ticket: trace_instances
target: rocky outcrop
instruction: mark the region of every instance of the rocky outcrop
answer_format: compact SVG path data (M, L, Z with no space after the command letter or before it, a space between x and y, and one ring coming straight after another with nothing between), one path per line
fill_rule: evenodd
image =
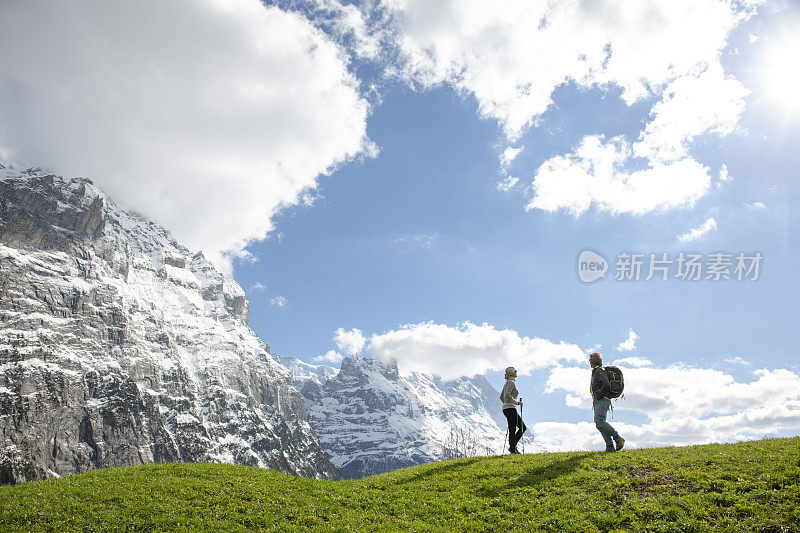
M287 370L272 359L267 348L247 326L248 306L242 288L221 274L202 256L179 245L166 230L134 213L119 208L87 179L68 180L36 170L22 172L0 167L0 438L0 482L16 482L113 466L180 461L218 461L253 465L301 475L334 478L338 476L308 423L304 402Z
M104 198L96 193L91 181L87 180L77 180L64 187L55 187L57 177L42 173L34 168L22 174L26 179L26 187L15 186L13 182L0 182L0 242L13 247L56 250L67 251L75 240L94 239L102 234L106 220L104 214L105 206Z

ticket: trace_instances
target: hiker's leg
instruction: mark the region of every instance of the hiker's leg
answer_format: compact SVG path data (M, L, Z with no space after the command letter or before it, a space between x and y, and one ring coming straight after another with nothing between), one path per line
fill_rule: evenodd
M516 420L514 431L514 443L513 447L516 447L522 437L524 424L522 421L521 417L517 415Z
M517 441L522 438L523 433L525 432L527 428L523 421L521 417L518 417L518 421L517 426L518 430L517 435L518 433Z
M612 425L606 421L607 430L614 442L619 442L620 436ZM611 408L611 399L604 399L608 404L608 408ZM606 413L609 412L607 408Z
M611 425L606 420L607 413L610 407L610 399L603 399L595 402L594 409L594 420L596 427L602 435L606 445L606 450L615 450L614 442L611 435L616 434L616 440L619 436Z
M607 422L606 422L610 436L616 444L620 439L620 436L613 426L612 426Z
M513 436L510 440L510 447L515 450L520 439L520 435L518 431L519 416L515 408L512 411L513 428L511 425L510 427L510 431Z
M607 414L611 406L611 399L604 399L597 402L600 406L600 416L598 417L596 412L595 420L596 426L603 436L607 449L615 449L614 443L619 441L620 437L617 431L607 421Z
M515 439L515 435L517 423L517 414L516 409L512 408L508 408L503 410L504 415L506 416L508 425L509 445L510 449L514 449L516 445L517 439Z

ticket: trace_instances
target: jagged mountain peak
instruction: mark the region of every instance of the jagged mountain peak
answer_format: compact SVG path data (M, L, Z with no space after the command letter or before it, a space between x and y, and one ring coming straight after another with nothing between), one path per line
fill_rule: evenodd
M396 360L390 360L386 361L372 357L364 357L358 353L345 358L341 363L340 372L343 378L346 376L359 376L363 374L375 374L389 380L397 380L399 377L398 365Z

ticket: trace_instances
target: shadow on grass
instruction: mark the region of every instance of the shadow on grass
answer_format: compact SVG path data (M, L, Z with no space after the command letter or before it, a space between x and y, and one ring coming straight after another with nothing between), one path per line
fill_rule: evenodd
M426 468L422 471L406 478L396 481L395 484L398 485L414 482L433 476L437 476L446 473L457 472L466 468L478 461L485 459L480 457L474 457L472 458L460 460L446 464L433 466Z
M543 484L546 484L560 477L570 474L575 471L584 459L592 455L592 451L573 455L568 458L524 471L518 477L511 479L506 485L481 489L478 491L482 496L494 498L505 492L525 487L536 487Z

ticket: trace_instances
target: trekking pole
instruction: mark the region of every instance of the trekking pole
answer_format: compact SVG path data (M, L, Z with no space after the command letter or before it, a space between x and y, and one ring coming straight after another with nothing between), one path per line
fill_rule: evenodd
M520 442L522 445L522 454L524 454L524 428L525 427L524 422L522 418L523 408L522 397L519 398L520 406L520 430L522 430L523 431L520 435Z
M501 456L504 455L506 443L508 442L508 437L509 435L508 428L507 428L505 436L502 447L501 448Z

